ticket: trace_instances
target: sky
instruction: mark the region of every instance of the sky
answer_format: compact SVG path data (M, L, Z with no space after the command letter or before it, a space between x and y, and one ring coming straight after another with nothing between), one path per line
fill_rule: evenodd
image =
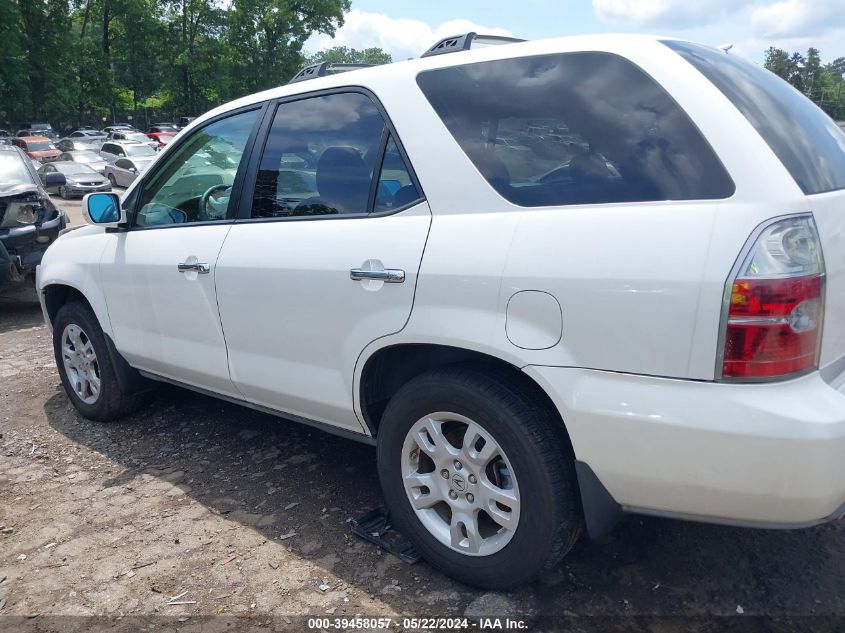
M715 46L734 44L732 52L761 63L769 45L804 53L809 46L819 47L824 63L845 55L845 0L459 0L352 0L352 9L333 39L324 35L312 36L304 49L309 53L331 46L343 45L355 48L381 47L398 60L417 57L442 37L473 31L480 33L510 35L526 39L606 32L631 32L675 36Z

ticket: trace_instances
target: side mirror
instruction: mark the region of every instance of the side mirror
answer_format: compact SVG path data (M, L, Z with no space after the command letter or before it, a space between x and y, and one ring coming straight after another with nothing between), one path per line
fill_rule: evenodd
M62 186L66 184L66 178L64 174L57 172L50 172L42 175L42 180L45 186L50 188L55 187Z
M85 218L89 223L109 227L116 227L127 222L126 212L121 208L119 196L113 193L91 193L85 195L82 201L82 211Z

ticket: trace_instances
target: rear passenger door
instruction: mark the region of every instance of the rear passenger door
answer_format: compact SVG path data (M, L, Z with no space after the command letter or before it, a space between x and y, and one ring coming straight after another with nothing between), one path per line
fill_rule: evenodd
M267 407L360 432L362 428L353 411L353 373L358 356L369 342L402 329L410 314L418 272L430 223L430 212L397 137L373 96L352 89L280 102L265 126L268 130L262 150L253 158L253 177L245 182L240 218L229 233L217 263L216 280L218 305L226 338L232 379L247 400Z

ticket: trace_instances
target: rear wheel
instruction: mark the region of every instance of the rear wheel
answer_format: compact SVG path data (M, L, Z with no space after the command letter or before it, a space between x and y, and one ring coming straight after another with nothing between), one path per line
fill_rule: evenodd
M59 194L62 199L68 199L69 197L67 189L65 185L61 185L59 188Z
M131 413L143 401L144 393L126 394L121 391L111 360L105 337L94 314L88 306L77 301L64 304L59 310L53 324L53 342L56 361L61 380L69 398L79 412L87 418L100 421L111 421Z
M572 451L558 421L542 406L538 406L509 380L469 369L453 368L430 373L412 380L391 399L381 424L378 442L379 475L393 520L431 564L463 582L496 590L527 582L558 562L573 545L581 531L582 519Z

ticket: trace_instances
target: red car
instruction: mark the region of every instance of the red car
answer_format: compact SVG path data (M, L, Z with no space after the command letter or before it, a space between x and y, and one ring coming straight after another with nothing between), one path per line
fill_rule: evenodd
M41 136L26 136L22 137L13 137L12 144L22 149L30 159L42 162L56 160L62 153L49 138Z
M158 148L161 149L170 142L177 132L176 128L169 126L160 125L156 126L153 126L148 129L145 134L150 138L158 143Z

